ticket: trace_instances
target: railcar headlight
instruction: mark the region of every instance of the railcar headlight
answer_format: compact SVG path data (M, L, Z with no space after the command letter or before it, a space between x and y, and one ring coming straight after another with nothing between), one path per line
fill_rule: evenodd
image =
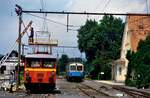
M29 76L27 76L26 79L27 82L31 82L31 77Z
M51 74L53 77L55 74L55 72L53 70Z
M29 76L29 71L27 70L26 72L26 76Z
M31 78L29 74L29 71L27 69L26 74L26 80L27 82L31 82Z

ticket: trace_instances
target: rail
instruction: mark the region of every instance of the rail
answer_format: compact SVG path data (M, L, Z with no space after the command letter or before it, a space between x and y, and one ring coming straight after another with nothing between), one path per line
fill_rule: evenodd
M101 95L113 98L116 98L112 96L107 95L109 94L104 93L99 90L93 88L85 84L81 83L81 85L87 88L87 90L91 90ZM79 86L78 85L78 89L86 95L92 98L97 98L96 95L92 95L92 94L85 90L85 88L83 88Z
M113 86L113 88L124 92L136 98L142 98L140 97L144 98L142 97L146 98L150 98L150 93L139 90L131 89L125 87L119 86Z

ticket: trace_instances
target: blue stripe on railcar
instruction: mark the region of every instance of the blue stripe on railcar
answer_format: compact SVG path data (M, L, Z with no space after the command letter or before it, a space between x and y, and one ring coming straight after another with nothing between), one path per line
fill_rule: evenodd
M69 72L68 71L67 76L71 77L75 77L73 76L78 77L83 77L83 72L78 72L74 71L76 72Z

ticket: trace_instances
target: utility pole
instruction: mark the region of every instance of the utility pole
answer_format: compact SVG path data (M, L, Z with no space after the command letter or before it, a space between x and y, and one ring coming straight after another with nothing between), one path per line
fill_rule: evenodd
M69 22L69 14L67 14L67 33L69 29L68 30Z
M19 24L18 37L18 60L17 73L17 89L20 84L20 68L21 54L21 30L22 16L22 8L19 6L17 4L15 10L17 14L19 17Z
M24 44L22 44L22 55L24 55Z

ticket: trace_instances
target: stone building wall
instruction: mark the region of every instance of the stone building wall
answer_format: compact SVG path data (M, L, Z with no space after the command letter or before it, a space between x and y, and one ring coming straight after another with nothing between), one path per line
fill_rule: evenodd
M131 50L135 52L137 51L138 44L140 40L144 40L150 32L150 16L128 16L128 33L130 33L131 37L130 35L131 40L130 38L131 42Z
M124 82L126 78L127 71L128 65L128 60L126 58L126 54L128 50L130 50L136 52L138 47L138 45L140 41L141 40L145 40L145 39L148 35L149 33L150 35L150 16L128 16L126 19L125 27L123 35L122 44L121 53L120 58L112 63L112 79L116 81L117 82Z

